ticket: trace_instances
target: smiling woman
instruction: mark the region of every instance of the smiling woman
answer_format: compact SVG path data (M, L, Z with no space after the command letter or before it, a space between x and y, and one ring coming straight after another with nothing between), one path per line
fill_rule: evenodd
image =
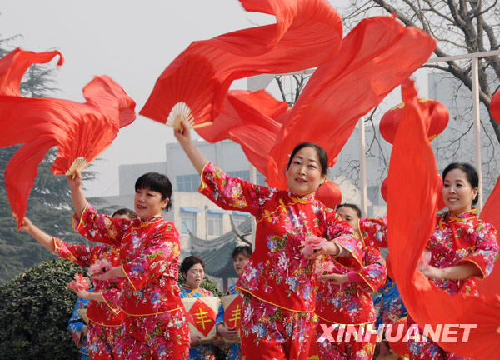
M314 259L320 255L353 257L358 262L361 258L361 247L350 226L341 220L333 210L327 208L315 198L315 192L326 176L327 166L327 156L322 148L312 143L300 143L292 152L285 170L288 183L288 192L253 184L225 173L204 157L191 140L190 130L185 126L180 130L176 130L175 135L195 168L202 175L200 191L222 209L249 213L256 217L257 223L255 250L243 270L236 287L244 296L242 308L241 343L243 356L247 359L307 359L314 324L315 290L318 282L313 270ZM302 249L307 239L313 237L324 238L312 254L304 256Z
M161 216L163 209L168 210L172 205L171 199L172 191L172 185L167 176L154 172L148 172L137 179L135 186L135 192L136 190L134 201L135 210L138 217L145 219L157 216Z
M429 241L426 250L432 254L429 263L421 266L420 271L429 278L431 282L439 288L451 294L468 294L472 296L478 296L478 282L491 274L495 262L498 256L497 231L491 224L485 222L477 217L477 212L473 205L477 202L478 176L474 167L467 163L451 163L444 170L442 174L443 182L443 199L448 211L438 216L436 228ZM425 342L415 342L410 338L409 348L412 359L440 359L454 354L444 352L436 343L429 340ZM413 320L409 316L408 321L409 326L413 324Z
M189 353L189 360L215 360L215 350L212 343L215 335L219 335L220 326L223 324L224 310L218 298L216 298L212 292L202 288L200 286L205 276L204 269L204 263L201 258L194 256L189 256L184 259L181 265L181 272L185 278L185 283L180 288L181 292L180 295L183 300L184 305L193 321L190 326L190 337L191 347ZM208 305L208 318L202 319L203 325L208 324L200 329L196 319L199 315L196 310L199 306L203 307ZM191 299L194 298L204 298L201 303L185 299Z
M138 178L135 186L136 192L134 204L138 218L132 220L114 219L96 212L83 196L81 172L77 171L74 178L68 176L75 211L76 229L80 234L92 241L101 242L114 246L119 249L119 262L122 266L115 266L102 275L93 277L100 280L118 279L122 281L121 291L103 291L102 296L107 304L122 309L126 316L123 322L118 346L123 357L129 359L138 359L145 355L162 359L186 359L189 347L189 332L186 320L186 314L179 295L177 285L178 261L180 250L179 236L175 226L162 218L162 210L168 207L172 191L171 183L166 176L158 173L147 173Z
M327 173L328 160L326 152L319 146L315 144L307 142L303 142L295 147L290 156L287 166L286 176L287 176L288 187L292 193L302 196L315 192L318 188L325 180Z
M469 163L450 163L443 171L442 177L444 180L442 193L445 204L452 215L457 216L462 213L471 210L473 205L477 203L478 185L478 176L476 171Z

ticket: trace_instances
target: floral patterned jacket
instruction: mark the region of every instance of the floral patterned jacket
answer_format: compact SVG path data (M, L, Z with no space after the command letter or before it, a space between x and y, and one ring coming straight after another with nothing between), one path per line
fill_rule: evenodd
M385 217L383 218L364 218L359 220L358 226L363 240L366 245L379 248L388 248L387 235L387 221ZM387 274L390 279L392 275L390 256L390 252L386 259Z
M121 292L111 291L104 291L103 296L113 307L117 306L127 314L135 316L147 316L176 310L183 307L179 294L179 289L177 285L178 260L180 253L179 235L173 224L164 220L161 216L144 219L137 218L132 220L120 219L113 219L109 216L97 213L90 203L84 210L76 229L79 233L91 241L102 242L116 247L120 249L119 257L123 271L126 275Z
M346 324L355 324L374 323L377 317L371 294L385 283L387 274L385 261L381 255L379 250L375 247L365 245L363 248L363 263L360 264L351 258L336 257L328 260L332 262L332 272L339 274L347 274L349 282L341 284L336 284L331 281L322 281L317 292L317 304L316 313L320 319L333 323Z
M456 217L451 216L446 212L438 216L436 228L427 245L427 249L432 254L430 265L435 267L442 268L454 266L469 263L474 264L481 273L480 277L474 277L464 280L431 279L432 283L451 294L460 293L465 293L473 295L477 295L477 286L480 278L484 278L492 272L494 263L498 256L497 230L490 224L485 222L477 217L477 211L474 209L471 211L463 213Z
M96 246L91 247L89 246L69 244L64 242L58 238L54 238L55 251L54 253L58 256L71 261L82 267L88 267L100 259L107 260L114 266L120 266L119 253L119 249L108 245ZM89 320L100 325L107 326L120 326L126 315L117 307L105 302L90 301L87 310L87 316ZM94 292L106 291L120 293L122 286L122 281L112 280L99 281L92 279Z
M388 247L387 242L387 224L385 219L371 218L363 218L359 220L358 226L361 236L364 242L367 246L377 247L381 247L385 248Z
M345 222L332 210L327 208L320 202L316 200L314 194L300 197L288 192L252 184L226 174L212 163L208 163L203 169L202 180L199 191L223 209L248 212L257 218L255 249L237 284L238 289L259 299L288 310L307 312L313 311L315 307L315 298L316 276L313 270L313 262L301 256L302 244L306 237L312 235L325 238L330 241L334 241L345 249L356 259L361 262L362 245L350 226Z

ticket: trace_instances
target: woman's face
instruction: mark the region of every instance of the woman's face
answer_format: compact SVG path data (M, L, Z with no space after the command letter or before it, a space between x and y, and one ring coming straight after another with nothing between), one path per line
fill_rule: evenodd
M359 217L358 219L357 213L354 209L348 206L343 206L337 209L337 214L345 221L349 223L354 230L358 231L358 223Z
M307 195L316 191L319 186L325 179L326 175L322 175L321 165L319 161L316 149L311 147L304 147L297 152L293 158L286 172L288 187L291 192L300 196Z
M458 168L449 171L444 179L442 193L444 202L452 215L458 215L466 211L470 211L472 208L472 202L478 192L477 188L472 188L472 185L468 181L466 173L462 170Z
M167 206L169 199L162 200L162 193L145 188L143 189L137 189L135 194L134 203L134 209L136 213L139 218L144 219L154 216L161 215L163 209Z
M192 289L198 289L204 277L204 271L203 267L201 263L196 263L198 264L195 264L187 271L186 276L186 285Z
M239 277L242 274L245 267L249 261L249 258L244 255L240 253L233 260L233 265L235 270Z

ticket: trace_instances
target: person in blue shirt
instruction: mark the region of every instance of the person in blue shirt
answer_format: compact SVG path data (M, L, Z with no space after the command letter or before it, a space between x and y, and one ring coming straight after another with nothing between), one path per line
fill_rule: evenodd
M209 291L200 287L205 275L204 270L204 263L201 258L194 256L189 256L183 260L180 271L185 278L185 283L180 286L180 298L207 297L215 297L216 295ZM195 334L191 334L191 347L189 353L189 360L216 360L213 344L201 343L201 338ZM223 325L223 318L224 314L222 305L219 304L216 320L216 325L217 335L223 336L225 333L220 331Z
M239 277L242 274L245 267L249 260L252 253L251 247L247 246L238 246L232 251L233 266ZM238 360L242 359L241 347L240 343L234 343L228 345L227 358L229 360ZM238 329L227 329L227 334L230 335L225 337L227 340L232 340L239 335L237 335ZM227 295L232 295L241 294L236 288L236 282L230 286L227 292Z
M75 343L81 354L81 360L89 360L88 346L87 339L87 324L86 311L89 301L90 300L78 297L71 317L68 323L68 328L71 333L73 340Z

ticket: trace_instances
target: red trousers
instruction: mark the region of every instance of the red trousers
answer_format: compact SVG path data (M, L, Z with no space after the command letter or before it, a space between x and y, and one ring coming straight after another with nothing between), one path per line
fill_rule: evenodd
M313 313L305 312L295 312L284 309L250 296L245 296L243 302L243 315L241 325L241 344L243 359L250 360L280 360L285 359L306 360L308 356L310 344L312 340L312 332L314 328Z
M334 360L338 359L345 360L371 360L373 356L377 339L377 334L365 337L366 325L356 326L350 326L345 328L332 330L328 339L323 336L323 329L321 325L331 327L333 324L320 319L319 318L316 333L317 339L324 340L317 343L317 358L321 360L329 359ZM353 328L357 333L352 332Z
M117 350L122 331L122 326L116 326L110 327L97 324L89 320L87 336L88 342L89 358L92 360L112 360L118 358Z
M184 308L177 310L150 316L144 316L138 317L128 316L125 321L123 329L123 334L120 340L119 348L118 359L129 360L178 360L187 359L189 354L190 340L188 325Z

